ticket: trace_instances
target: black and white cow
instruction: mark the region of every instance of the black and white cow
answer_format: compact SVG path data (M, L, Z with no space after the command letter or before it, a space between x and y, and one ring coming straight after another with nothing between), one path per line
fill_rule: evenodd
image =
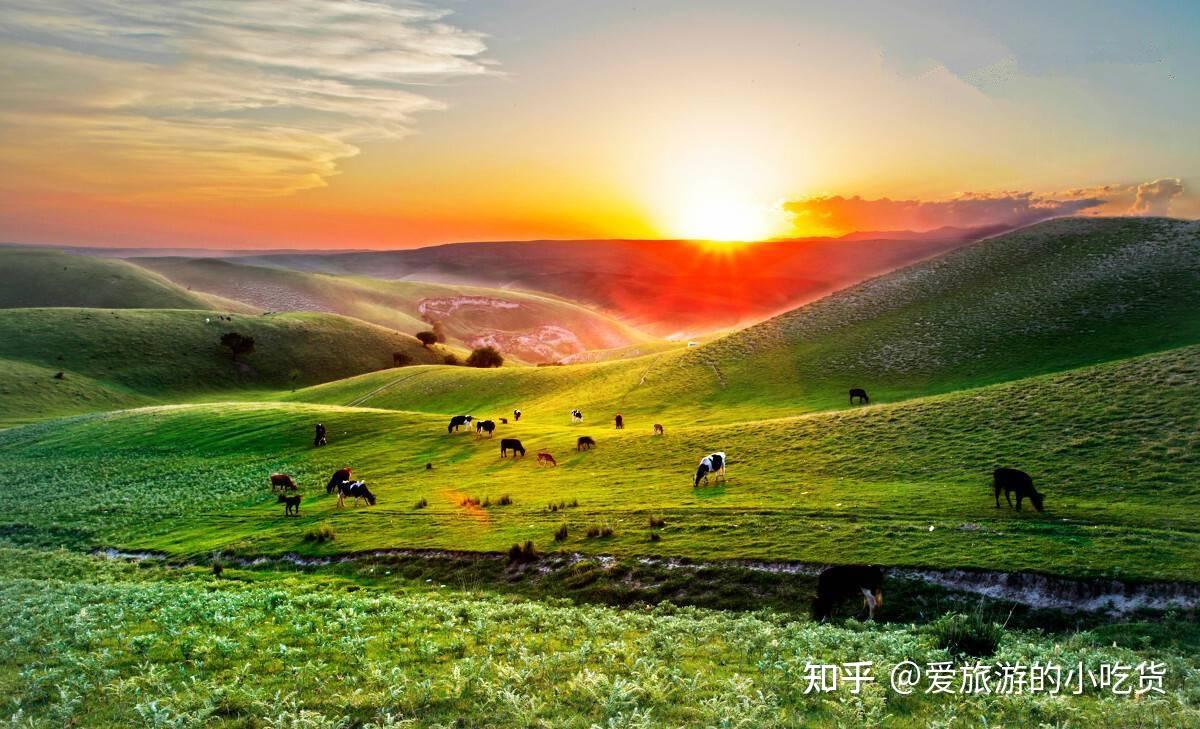
M337 508L344 508L345 497L350 497L354 499L355 506L360 499L364 499L371 506L376 505L376 497L367 487L366 482L361 480L352 482L344 482L338 486L338 493Z
M715 475L718 480L725 480L727 458L725 452L716 452L701 459L693 480L693 488L697 487L702 478L706 486L709 484L709 474Z
M448 427L448 433L456 432L460 427L464 427L472 422L474 416L468 415L460 415L458 416L453 416L450 421Z
M514 409L513 414L514 422L519 422L522 415L522 411L518 409Z
M583 415L581 409L574 409L571 411L572 423L581 423L583 420Z

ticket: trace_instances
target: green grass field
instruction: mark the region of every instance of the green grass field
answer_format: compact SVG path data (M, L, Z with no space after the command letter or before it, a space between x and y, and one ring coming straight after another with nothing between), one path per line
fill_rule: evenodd
M0 430L0 479L8 496L0 521L0 692L12 724L36 726L945 726L1192 726L1200 722L1200 640L1194 608L1116 616L1044 611L937 588L893 570L881 623L813 625L805 614L814 578L747 564L870 562L893 568L1017 571L1122 583L1200 583L1200 241L1196 224L1155 219L1053 220L870 281L772 320L697 347L649 345L646 353L617 348L579 365L484 370L428 364L382 371L397 348L426 363L441 356L390 330L329 314L234 315L230 323L202 310L11 309L0 312L0 421L39 420ZM951 660L938 628L952 609L1008 625L990 661L1165 662L1169 672L1163 696L901 696L877 687L860 696L803 694L805 662ZM1002 464L1028 471L1046 498L1045 513L994 508L989 473ZM379 503L338 509L323 487L331 472L345 465L368 482ZM489 438L445 432L449 416L510 417L514 407L525 413ZM302 486L301 516L286 518L267 485L272 472L289 472ZM728 481L694 490L690 477L701 456L720 450L729 454ZM259 349L238 368L216 342L229 329L254 335ZM509 566L500 554L529 540L542 560ZM138 565L96 557L107 549L156 555ZM527 457L500 459L499 438L522 439ZM872 405L848 406L850 386L868 388ZM330 445L311 447L315 422L328 425ZM283 558L347 560L290 566ZM552 452L559 465L539 466L537 451ZM594 451L575 450L583 434L597 440Z

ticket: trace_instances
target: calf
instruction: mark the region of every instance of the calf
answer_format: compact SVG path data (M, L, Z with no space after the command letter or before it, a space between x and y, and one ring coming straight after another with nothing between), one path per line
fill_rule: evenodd
M495 421L490 420L476 422L476 431L477 435L481 436L485 433L490 437L491 437L496 427Z
M828 568L821 572L818 579L817 595L812 604L812 612L814 620L823 621L831 616L836 605L840 601L861 595L868 612L868 618L873 620L875 610L883 604L882 586L883 580L883 572L879 567L868 565L841 565Z
M500 443L501 457L505 459L508 450L513 451L513 457L516 458L518 453L523 457L526 452L520 440L513 438L502 438Z
M537 461L539 465L545 463L547 463L553 466L557 466L557 463L554 457L547 451L539 451L537 455Z
M277 503L285 503L285 516L299 516L299 506L302 497L298 494L292 495L287 495L280 493L277 497Z
M343 483L349 482L351 478L352 469L346 467L334 472L331 478L327 484L327 494L332 494Z
M457 416L453 416L448 425L448 434L458 431L458 429L471 423L473 419L473 416L467 415L461 415Z
M860 404L869 404L869 398L866 391L861 388L854 388L849 391L849 401L852 406L858 397Z
M1031 477L1025 472L1015 469L1002 467L994 470L993 475L993 485L995 500L995 508L1000 508L999 497L1002 490L1011 509L1013 505L1010 494L1015 493L1017 498L1015 508L1020 512L1022 500L1027 496L1037 512L1043 512L1044 497L1034 487Z
M588 436L582 436L577 439L577 451L581 451L586 449L590 449L596 445L594 439Z
M716 452L701 459L693 480L693 488L698 487L700 480L703 479L706 486L709 484L709 474L715 474L718 480L725 481L726 463L725 452Z
M270 474L270 483L273 491L287 491L294 492L298 491L298 487L292 480L289 475L280 473Z
M502 418L499 418L501 424L508 424L508 419L504 417L500 417Z
M663 425L659 424L654 424L653 429L654 434L660 436L665 434Z
M577 409L573 409L571 412L572 422L575 423L581 423L583 420L583 416L581 410Z

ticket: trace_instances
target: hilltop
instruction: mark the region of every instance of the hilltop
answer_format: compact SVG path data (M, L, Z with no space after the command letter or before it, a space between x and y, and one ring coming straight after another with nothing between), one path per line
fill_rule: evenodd
M645 341L646 336L615 320L574 303L551 296L517 291L409 281L387 281L369 277L302 272L212 259L140 258L135 262L187 287L246 303L270 311L324 311L350 316L411 334L429 329L433 321L439 322L449 343L468 348L492 344L511 357L530 362L549 362L590 350L621 347Z
M247 315L185 310L46 308L0 310L0 369L6 376L0 395L0 420L13 422L60 414L85 412L158 400L177 401L189 396L236 391L282 390L392 367L392 352L403 352L415 363L439 362L442 354L424 348L412 337L363 322L330 314ZM219 342L222 334L233 331L255 338L256 350L235 362ZM63 371L63 380L52 376Z
M59 307L85 307L139 309L147 308L252 311L251 307L192 292L152 272L122 260L70 254L50 249L28 248L0 248L0 308Z

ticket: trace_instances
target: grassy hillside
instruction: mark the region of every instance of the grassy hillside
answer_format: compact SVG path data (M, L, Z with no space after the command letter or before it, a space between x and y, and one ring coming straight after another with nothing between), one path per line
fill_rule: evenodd
M13 422L51 415L92 411L146 402L145 397L179 400L185 396L223 391L283 389L347 377L359 373L392 367L392 352L403 351L415 362L437 361L439 355L422 347L413 337L351 319L329 314L220 315L204 311L46 308L0 310L0 360L9 376L0 392L0 421ZM254 337L257 350L235 362L219 342L222 334L231 330ZM52 377L59 370L65 374L61 381Z
M986 388L854 411L718 426L669 425L666 437L654 437L647 422L632 421L624 431L534 413L496 433L522 439L531 455L523 461L500 460L497 440L447 434L443 416L311 405L220 404L148 409L27 426L0 433L0 482L15 482L21 473L46 472L42 500L12 503L5 517L39 543L103 544L194 554L225 548L249 553L346 551L399 546L499 551L528 538L542 547L597 553L837 562L1040 570L1075 575L1192 579L1200 572L1200 493L1198 489L1200 346L1167 353ZM1047 496L1046 514L993 509L989 472L1000 464L1026 469ZM321 487L330 472L348 463L377 490L381 504L338 512ZM266 491L265 475L281 469L295 475L307 493L301 519L285 519ZM730 454L729 481L722 487L692 489L689 478L698 458L717 449ZM328 423L332 445L314 451L307 442L312 422ZM306 542L305 533L323 523L336 529L336 543ZM484 508L462 505L466 496L496 499L507 493L514 504ZM532 454L543 447L559 458L559 467L538 467ZM661 541L648 541L650 515L666 518ZM576 453L574 439L583 433L597 438L596 451ZM587 539L586 529L608 525L616 531L610 539ZM550 536L565 523L571 536L557 544ZM577 507L548 512L546 505L577 502Z
M59 307L140 308L251 310L243 305L228 306L228 302L219 301L213 297L191 292L159 275L125 261L68 254L55 250L31 248L0 248L0 308Z
M219 259L137 259L137 265L145 266L181 284L272 311L325 311L350 316L408 333L429 329L432 321L440 321L450 342L469 348L490 343L511 356L530 362L552 361L587 350L613 348L644 341L645 337L615 320L578 305L554 297L506 290L403 281L386 281L358 276L321 274L236 264Z
M891 402L1022 378L1200 342L1200 224L1160 219L1069 219L1050 222L965 247L929 261L874 279L753 327L703 345L625 361L512 373L486 378L455 372L430 372L404 383L371 376L296 395L313 401L447 412L488 406L500 411L524 406L554 412L583 405L605 420L618 411L645 419L687 422L729 422L847 407L849 387L866 387L875 402Z

